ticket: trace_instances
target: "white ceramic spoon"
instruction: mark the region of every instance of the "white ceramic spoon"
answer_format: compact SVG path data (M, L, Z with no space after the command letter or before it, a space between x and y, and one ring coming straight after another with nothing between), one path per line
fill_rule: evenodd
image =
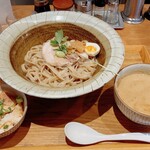
M77 122L71 122L67 124L66 125L64 129L65 134L68 139L74 143L82 145L85 145L92 144L104 141L112 141L129 140L140 141L145 142L149 142L150 144L150 133L136 133L138 132L132 133L126 133L110 135L107 135L99 133L93 129L88 126L85 125Z

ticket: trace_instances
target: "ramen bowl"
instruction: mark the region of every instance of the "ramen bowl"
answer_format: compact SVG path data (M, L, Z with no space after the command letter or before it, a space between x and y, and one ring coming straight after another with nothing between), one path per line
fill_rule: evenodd
M130 65L124 68L119 72L117 77L115 78L114 91L115 100L118 107L123 114L130 120L139 124L146 125L150 125L150 104L149 93L150 85L149 87L150 75L150 65L148 64L132 64L134 65Z
M99 19L89 15L78 12L63 11L55 12L51 11L33 15L22 19L9 26L6 30L4 30L0 36L0 45L1 43L0 52L0 75L3 80L9 85L16 89L29 95L38 97L59 99L60 98L66 98L79 96L96 90L100 88L112 79L116 75L120 68L123 62L124 58L124 46L121 39L115 30L111 26ZM97 43L101 48L100 53L97 57L99 64L102 64L103 67L97 67L97 68L93 76L89 79L77 85L68 87L58 88L54 88L43 86L33 83L25 78L20 68L24 60L24 56L31 47L36 45L41 44L54 36L55 32L61 29L64 31L65 36L67 36L71 39L84 40Z
M6 114L4 118L4 116L1 116L0 125L1 123L0 134L0 138L6 137L7 136L11 134L17 130L21 125L24 120L27 110L27 99L24 93L18 91L12 88L6 84L1 84L0 88L0 94L2 91L6 93L9 98L14 101L16 100L13 98L19 98L15 107L12 111L12 112ZM17 104L21 106L23 110L21 112L20 109L17 105ZM2 105L1 108L1 114L3 110L2 109ZM9 104L8 100L7 102L7 106ZM3 100L7 99L6 98L5 96ZM13 122L13 124L10 124L10 122ZM10 104L10 108L12 107ZM2 123L3 121L3 125ZM6 107L5 108L6 110Z

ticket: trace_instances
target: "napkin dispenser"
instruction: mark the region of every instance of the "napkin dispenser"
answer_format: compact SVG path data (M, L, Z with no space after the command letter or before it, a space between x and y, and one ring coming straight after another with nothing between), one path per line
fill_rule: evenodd
M121 12L123 20L128 23L135 24L141 23L144 19L143 14L142 16L142 12L145 0L126 0L125 7L124 6L124 10L125 11Z

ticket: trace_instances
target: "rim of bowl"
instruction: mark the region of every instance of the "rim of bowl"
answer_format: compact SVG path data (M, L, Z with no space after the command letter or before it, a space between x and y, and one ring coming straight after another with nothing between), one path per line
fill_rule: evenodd
M3 55L1 56L3 60L0 60L0 64L2 61L1 72L1 78L9 85L15 89L32 96L52 99L68 98L80 96L94 91L102 87L103 86L112 79L119 70L124 60L124 45L119 35L110 25L103 21L95 17L80 12L62 11L57 11L59 12L53 11L49 11L51 12L47 12L36 14L23 18L11 25L5 30L4 30L0 36L0 41L2 41L4 46L3 45L4 48L0 50L1 54ZM95 30L99 31L99 34L103 34L110 43L111 51L110 55L110 59L107 66L111 71L104 70L100 75L92 80L91 83L85 86L84 83L80 86L65 90L61 91L60 88L58 91L42 86L44 87L31 83L30 83L24 79L22 79L17 73L17 76L14 70L10 72L8 69L8 66L5 70L5 62L4 60L2 56L5 54L6 56L6 54L3 50L6 46L6 48L10 45L9 43L5 41L5 37L9 32L11 38L14 37L11 33L13 29L18 29L19 33L15 33L15 36L17 35L18 36L26 30L40 24L41 23L45 23L47 22L60 23L64 22L69 23L75 23L75 25L81 25L80 27L88 26L90 28L88 29L95 28ZM2 73L6 70L9 74L9 75ZM20 23L24 23L24 26L20 26ZM24 83L20 85L19 83ZM16 79L17 77L17 82L16 83ZM91 19L90 23L89 19ZM8 61L6 64L9 63ZM74 17L74 19L71 18ZM16 41L16 36L15 39ZM40 87L42 88L37 88Z
M117 82L119 78L119 74L121 73L125 70L127 69L127 70L132 67L137 66L149 66L150 69L150 64L134 63L136 64L131 64L121 69L118 73L118 74L115 78L114 83L114 90L116 94L119 99L119 101L122 101L120 102L130 110L139 115L147 118L150 118L150 115L145 114L135 110L136 109L131 108L127 103L126 104L124 100L122 100L122 99L118 93L117 88L117 83L119 82ZM129 73L128 74L135 72L133 71L139 71L137 70L133 70ZM124 76L123 74L122 77Z

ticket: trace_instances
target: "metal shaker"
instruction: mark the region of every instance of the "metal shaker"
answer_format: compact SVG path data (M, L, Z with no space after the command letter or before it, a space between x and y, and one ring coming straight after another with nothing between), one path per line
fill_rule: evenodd
M142 12L145 0L126 0L125 7L124 6L124 10L125 11L121 12L123 20L128 23L135 24L141 23L144 19L143 14L142 16Z

